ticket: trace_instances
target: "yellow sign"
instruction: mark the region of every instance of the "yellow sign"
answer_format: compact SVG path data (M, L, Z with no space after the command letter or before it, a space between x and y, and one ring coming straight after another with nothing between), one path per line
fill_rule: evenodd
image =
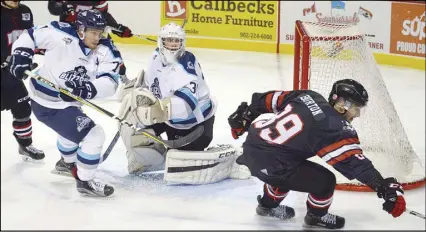
M162 26L170 22L174 22L181 25L184 19L187 19L184 29L188 37L204 37L228 39L256 41L277 42L278 24L278 1L229 1L231 0L221 1L217 0L213 1L190 1L161 1L161 24Z

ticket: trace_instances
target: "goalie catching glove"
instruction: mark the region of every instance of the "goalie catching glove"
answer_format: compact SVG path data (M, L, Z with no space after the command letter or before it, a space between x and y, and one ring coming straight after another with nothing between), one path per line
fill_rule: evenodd
M157 99L148 89L141 88L133 91L132 94L132 108L137 117L138 120L146 126L149 126L157 123L161 123L165 122L169 120L171 116L171 103L170 98L161 99Z

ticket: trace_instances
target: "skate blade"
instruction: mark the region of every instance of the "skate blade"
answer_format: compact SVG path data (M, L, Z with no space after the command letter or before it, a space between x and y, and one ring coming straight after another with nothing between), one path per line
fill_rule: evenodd
M23 161L31 163L40 164L44 163L44 159L37 160L30 157L26 155L20 155Z
M59 171L55 169L54 169L50 172L53 174L54 174L67 177L73 177L71 173L62 171Z
M94 192L89 191L83 188L77 188L77 190L81 195L86 197L101 198L108 197L112 195L107 196L103 194L98 194Z
M331 230L340 230L344 228L345 227L341 228L335 228L333 229L325 227L312 225L309 225L305 223L303 223L302 228L303 226L303 230L310 231L314 231Z

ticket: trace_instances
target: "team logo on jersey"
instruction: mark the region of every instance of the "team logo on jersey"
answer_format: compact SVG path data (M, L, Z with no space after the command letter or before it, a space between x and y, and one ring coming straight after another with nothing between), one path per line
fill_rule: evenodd
M79 67L75 67L74 70L68 71L63 73L58 77L61 79L63 79L67 81L87 81L91 78L85 73L87 73L87 69L83 66L77 66Z
M30 21L31 20L31 16L30 13L23 13L22 16L22 20L25 21Z
M192 62L188 61L187 66L188 69L195 69L194 64Z
M355 129L348 121L344 120L342 121L343 125L343 130L348 131L350 131L352 133L356 133L356 130Z
M67 23L62 22L58 22L58 25L61 27L71 27L71 25Z
M87 117L79 116L76 119L77 127L77 131L80 132L84 129L89 127L91 123L91 119Z
M72 39L67 37L64 37L63 40L67 46L69 44L72 42Z
M159 99L163 98L162 97L161 91L159 85L159 81L157 77L156 79L155 77L154 82L151 86L150 85L151 91L155 97L156 96Z

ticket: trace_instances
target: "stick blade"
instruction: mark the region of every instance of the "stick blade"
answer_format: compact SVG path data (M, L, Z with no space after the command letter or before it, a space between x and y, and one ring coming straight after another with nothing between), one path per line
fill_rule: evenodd
M182 147L191 143L197 139L203 134L204 130L204 125L198 125L196 129L187 135L178 139L174 140L168 140L164 141L164 144L168 147L172 149Z

